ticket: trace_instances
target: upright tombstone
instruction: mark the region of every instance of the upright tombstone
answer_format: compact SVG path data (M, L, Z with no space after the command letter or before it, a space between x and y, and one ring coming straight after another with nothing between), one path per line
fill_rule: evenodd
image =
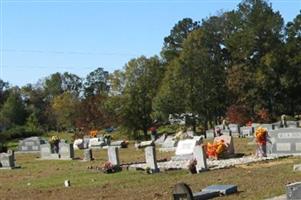
M119 157L118 148L114 146L109 146L108 149L108 155L109 163L110 161L113 166L118 166L118 168L120 164L119 160Z
M49 158L51 155L51 146L48 142L47 144L44 144L40 145L40 153L41 159L49 159Z
M301 182L297 182L290 184L286 186L287 196L287 200L296 200L301 199Z
M233 155L235 153L234 149L233 138L230 136L223 135L215 138L214 137L214 142L218 142L222 140L223 140L225 144L227 147L227 152L226 152L228 156Z
M287 121L286 123L288 128L298 128L299 126L299 122L297 121Z
M281 129L271 131L268 135L267 150L267 154L286 155L301 155L301 128L279 128Z
M160 136L155 142L155 144L162 145L164 142L166 138L166 134L164 134Z
M244 127L240 127L241 135L244 137L253 137L254 136L253 132L254 134L254 128L250 126L242 126Z
M237 124L229 124L228 126L230 130L231 134L231 136L235 137L239 137L240 135L240 126Z
M156 154L155 147L153 146L149 146L145 148L145 153L146 165L150 170L153 173L159 172L159 169L157 165Z
M82 160L87 161L92 161L93 160L92 149L85 149L84 152L84 159Z
M206 154L205 150L203 145L197 145L199 146L195 146L193 151L193 155L197 162L196 169L197 173L202 172L200 171L204 171L208 169L207 165Z
M158 150L163 151L173 151L175 150L178 143L178 141L174 140L172 136L167 136L160 149Z
M212 129L208 129L210 130L206 130L206 136L207 140L209 138L214 138L215 136L215 131Z
M0 156L0 169L11 169L15 167L15 162L12 154L6 153L1 153Z
M74 158L74 152L73 145L71 144L66 143L62 142L60 142L59 145L59 151L60 159L69 160L70 160Z
M25 139L24 139L20 141L19 140L19 145L18 147L19 151L24 152L35 152L40 151L40 146L41 144L45 144L47 142L39 137L30 137Z
M197 144L198 143L197 140L193 139L187 139L183 140L180 140L176 149L175 156L171 158L173 159L171 160L191 160L193 157L194 148Z

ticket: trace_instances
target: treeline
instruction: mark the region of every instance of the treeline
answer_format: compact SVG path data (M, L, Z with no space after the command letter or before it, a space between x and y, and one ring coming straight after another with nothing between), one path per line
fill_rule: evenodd
M30 84L21 88L13 87L1 80L0 85L0 127L2 135L19 133L10 130L21 129L26 133L39 132L43 130L66 130L78 128L87 130L104 128L113 126L123 127L135 138L140 130L146 135L148 129L154 121L163 122L167 121L169 114L178 114L187 113L189 117L189 122L194 128L199 125L206 129L209 123L217 123L217 119L221 116L227 116L230 121L243 124L250 120L261 122L267 122L275 119L282 114L294 116L301 113L301 13L297 15L293 21L285 24L280 12L275 12L267 1L261 0L244 0L239 4L237 9L204 19L200 22L185 18L178 22L172 29L169 36L165 37L161 55L148 58L143 56L130 60L123 69L109 73L102 68L98 68L83 79L72 73L55 73L33 85Z

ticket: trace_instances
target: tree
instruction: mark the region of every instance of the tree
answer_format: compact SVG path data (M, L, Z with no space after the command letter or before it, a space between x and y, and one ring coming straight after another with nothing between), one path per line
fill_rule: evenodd
M301 90L301 11L292 22L289 22L286 26L286 33L287 39L286 37L285 54L286 66L281 72L281 83L283 90L283 98L284 108L287 108L283 111L288 114L295 115L301 112L301 98L299 94Z
M82 90L83 85L82 83L82 79L76 75L71 73L65 72L65 73L61 75L62 79L62 86L61 86L64 92L68 92L75 96L75 97L79 97Z
M23 101L22 101L18 88L12 88L9 95L2 108L0 114L0 125L5 128L7 129L12 127L15 125L20 125L24 124L26 116L26 113Z
M125 67L125 84L123 105L122 112L122 120L123 126L132 131L142 130L146 139L147 135L147 129L152 125L153 120L151 115L153 111L153 107L152 102L154 97L156 96L157 90L160 84L164 71L163 67L158 57L154 57L148 58L143 56L129 61Z
M4 81L0 79L0 107L1 109L1 105L5 102L8 92L7 94L7 91L9 87L9 86L8 82L4 82Z
M199 22L195 21L194 21L190 18L185 18L181 20L172 28L171 32L170 30L170 35L164 38L164 45L162 50L161 53L162 56L167 62L168 63L175 58L178 57L183 47L183 43L190 33L200 27Z
M55 97L52 102L51 106L57 123L57 127L62 130L62 129L66 129L75 128L75 123L77 112L77 110L79 103L76 97L75 97L70 93L66 92L56 97Z
M238 10L231 13L231 19L234 19L230 23L232 27L232 33L229 37L225 39L225 46L228 50L230 63L228 70L228 78L227 82L230 91L233 96L231 104L237 104L252 108L251 113L253 115L261 109L266 108L273 114L275 108L274 104L281 95L279 91L280 83L279 71L282 69L283 63L281 56L283 53L283 20L279 12L274 12L271 6L265 0L244 0L239 5ZM239 84L237 80L235 79L240 79Z
M109 91L108 81L109 73L102 68L98 68L95 70L87 75L84 85L84 93L86 97L89 96L93 96L101 94L107 94Z

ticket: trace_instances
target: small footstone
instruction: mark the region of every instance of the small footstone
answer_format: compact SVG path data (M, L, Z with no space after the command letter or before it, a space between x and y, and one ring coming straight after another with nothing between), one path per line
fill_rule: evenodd
M235 185L212 185L207 187L201 190L204 191L217 191L221 194L224 195L233 194L231 193L236 193L237 191L237 186Z

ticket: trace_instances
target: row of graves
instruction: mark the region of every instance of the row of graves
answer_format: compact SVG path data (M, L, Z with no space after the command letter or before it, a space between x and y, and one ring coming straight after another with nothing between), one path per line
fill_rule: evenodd
M206 130L206 138L213 138L216 136L222 135L226 135L236 137L254 137L254 134L257 128L261 127L267 129L268 132L284 128L297 128L301 125L299 121L287 121L283 122L279 121L274 123L268 124L253 123L249 126L241 126L237 124L229 124L225 126L226 125L217 125L212 129Z

